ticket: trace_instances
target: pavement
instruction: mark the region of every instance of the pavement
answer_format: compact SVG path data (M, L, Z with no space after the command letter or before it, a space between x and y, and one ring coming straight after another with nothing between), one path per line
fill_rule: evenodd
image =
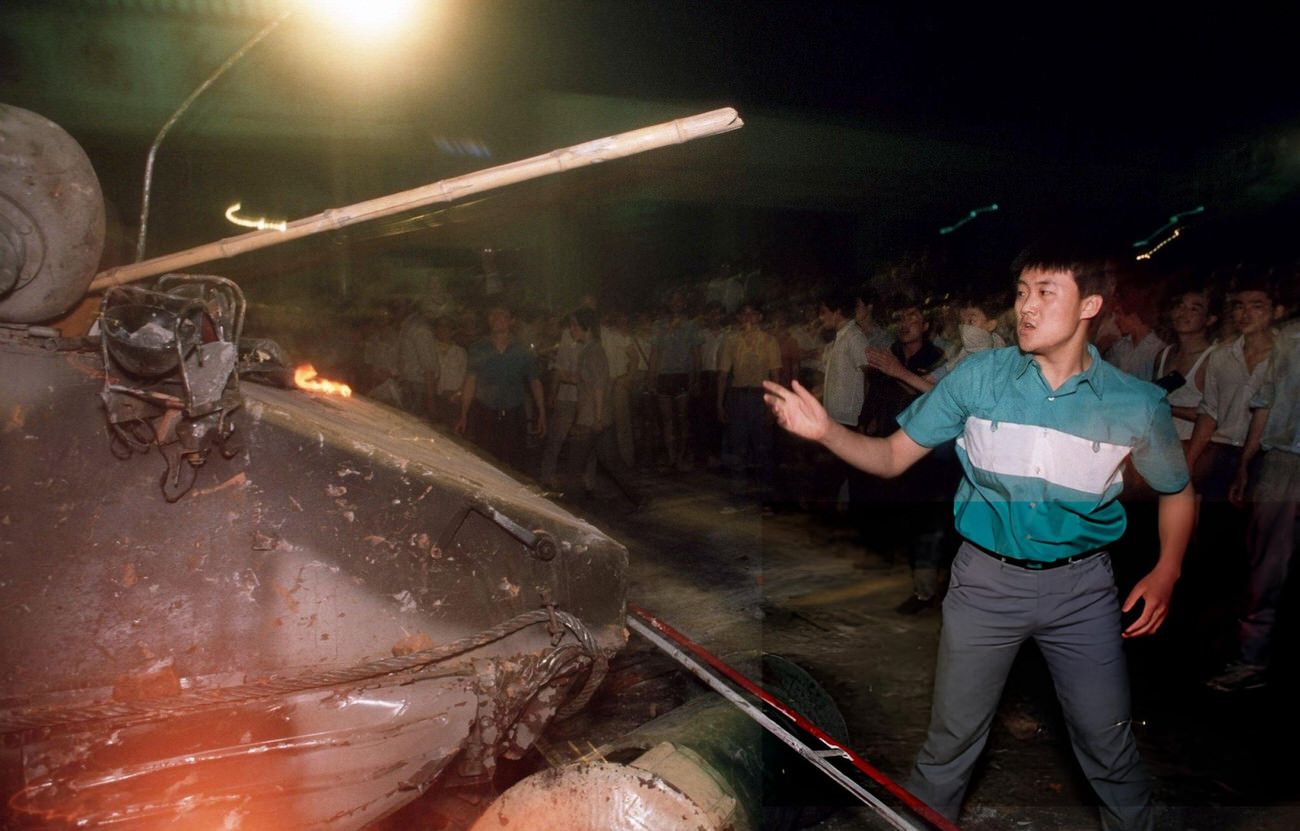
M728 512L727 481L717 470L666 473L638 472L652 502L636 512L612 489L597 488L597 498L572 506L629 547L630 599L722 658L773 652L794 661L820 683L848 724L851 748L885 775L902 783L926 734L941 613L938 607L905 617L894 610L912 589L905 556L889 564L887 552L870 551L846 523L796 510L760 511L757 505ZM1201 683L1217 659L1205 586L1175 595L1173 614L1161 634L1128 645L1133 681L1135 728L1144 758L1155 778L1158 829L1174 831L1292 831L1300 827L1300 793L1290 752L1300 734L1294 703L1300 688L1294 671L1268 688L1230 695L1209 691ZM958 826L969 830L1095 831L1101 827L1093 795L1075 764L1048 673L1035 647L1027 645L1017 659ZM590 757L595 748L699 695L715 695L642 638L634 635L598 694L580 716L553 725L537 747L533 768ZM817 826L822 831L890 828L873 810L847 799Z
M631 514L615 496L586 506L593 519L628 546L631 556L630 598L718 655L742 654L759 648L794 660L824 687L848 722L854 751L895 781L903 782L927 729L941 609L904 617L893 610L910 594L911 580L904 556L885 568L852 529L797 511L727 513L727 479L715 471L644 476L653 501L647 509ZM1290 752L1300 734L1294 674L1271 688L1228 695L1207 690L1200 682L1215 664L1202 587L1175 596L1173 612L1164 632L1129 645L1137 736L1156 785L1159 829L1292 831L1300 827L1300 796ZM1033 645L1027 645L1014 668L959 825L975 831L1009 828L1049 831L1093 831L1100 828L1094 796L1075 763L1045 665ZM818 827L826 831L886 827L869 808L840 809Z

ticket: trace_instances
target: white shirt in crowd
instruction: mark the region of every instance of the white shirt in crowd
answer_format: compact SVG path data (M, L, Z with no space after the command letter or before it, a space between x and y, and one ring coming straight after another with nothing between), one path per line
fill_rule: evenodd
M1211 437L1212 442L1240 447L1244 445L1251 417L1249 401L1258 390L1267 370L1268 361L1260 361L1252 372L1248 370L1244 350L1244 336L1240 336L1230 344L1216 348L1206 360L1206 371L1202 401L1198 411L1216 418L1217 426Z
M575 341L567 328L562 333L551 363L551 368L557 372L576 379L578 368L578 361L582 346ZM561 378L557 383L556 401L578 402L578 389L576 381L566 381Z
M417 313L409 316L402 323L399 332L398 359L398 372L402 380L412 383L425 383L427 373L438 373L438 357L436 351L436 340L431 327L425 318Z
M463 385L467 366L467 352L465 348L453 343L445 344L437 344L439 364L439 371L437 387L437 394L442 395L459 391Z
M1160 352L1168 345L1152 330L1138 343L1134 343L1131 335L1127 335L1116 341L1106 353L1105 358L1108 362L1130 375L1145 381L1153 381L1156 362Z
M701 371L708 372L716 372L718 368L718 363L722 348L728 334L725 328L710 329L701 327Z
M869 344L868 339L855 321L849 320L838 329L834 340L827 348L825 354L825 377L823 391L823 403L830 417L841 424L856 425L865 399L863 367L867 365L866 351Z
M610 378L616 379L626 374L630 370L627 350L632 344L631 338L626 334L616 331L605 326L600 326L600 342L606 354Z

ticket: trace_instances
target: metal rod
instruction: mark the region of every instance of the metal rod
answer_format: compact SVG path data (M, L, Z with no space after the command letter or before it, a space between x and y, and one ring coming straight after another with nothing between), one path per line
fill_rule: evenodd
M150 147L147 157L142 194L142 206L136 248L136 263L143 261L146 244L152 177L155 159L159 146L172 127L189 108L197 98L249 51L281 24L293 13L295 8L291 7L256 34L230 56L203 82L185 99L160 129Z
M679 648L679 644L715 670L766 704L776 709L805 731L846 759L940 831L959 831L956 826L912 794L890 779L861 757L730 666L642 607L629 603L627 625L663 650L814 765L877 812L884 819L901 831L920 831L914 826L833 765L823 755L824 751L814 750L769 717Z
M259 230L102 272L90 283L89 291L96 291L236 255L318 233L392 215L408 209L452 201L481 192L560 172L739 129L744 123L733 108L724 108L559 149L544 154L332 210L289 222L283 231L274 229Z

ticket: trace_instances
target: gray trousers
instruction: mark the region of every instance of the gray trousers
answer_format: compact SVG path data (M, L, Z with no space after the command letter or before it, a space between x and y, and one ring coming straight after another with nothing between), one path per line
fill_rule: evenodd
M1028 570L996 560L965 542L954 557L949 590L943 605L943 620L930 728L908 784L912 793L952 820L957 818L975 762L983 750L1011 665L1023 641L1033 637L1046 659L1067 723L1075 755L1101 801L1104 829L1152 829L1151 783L1140 762L1131 728L1128 672L1120 634L1120 610L1109 555L1104 553L1052 570Z
M552 488L558 484L556 478L559 458L563 446L571 431L576 419L577 401L557 400L553 405L549 419L539 476L540 480L545 487Z
M1300 456L1283 450L1271 450L1264 453L1254 476L1254 484L1251 494L1251 514L1247 540L1250 559L1250 570L1240 623L1241 659L1248 664L1266 666L1271 656L1271 641L1279 606L1296 546L1296 527L1300 498Z

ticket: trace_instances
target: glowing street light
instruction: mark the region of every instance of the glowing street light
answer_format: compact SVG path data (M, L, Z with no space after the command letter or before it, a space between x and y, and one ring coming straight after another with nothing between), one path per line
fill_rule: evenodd
M355 0L311 0L310 6L317 15L352 34L368 36L390 32L414 16L422 0L369 0L362 2Z
M307 5L351 34L371 35L394 30L398 24L412 16L420 4L420 0L309 0ZM301 0L292 5L235 51L187 97L161 127L149 149L145 168L140 221L136 249L136 263L144 259L150 203L151 183L155 159L159 146L172 127L190 107L196 99L251 50L289 18L303 4Z

